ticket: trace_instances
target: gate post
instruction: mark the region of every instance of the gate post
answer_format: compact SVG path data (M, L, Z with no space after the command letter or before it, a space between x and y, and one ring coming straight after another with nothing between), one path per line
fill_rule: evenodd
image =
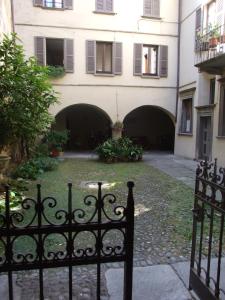
M134 184L133 182L129 182L127 183L128 189L128 193L127 204L126 213L127 225L125 239L125 245L126 257L124 269L124 300L132 300L132 296L133 276L133 252L134 230L134 205L133 190Z

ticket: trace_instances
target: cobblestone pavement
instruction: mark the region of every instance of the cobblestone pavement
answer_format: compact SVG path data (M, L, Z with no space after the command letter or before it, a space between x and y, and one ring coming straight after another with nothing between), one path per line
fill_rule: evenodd
M143 176L138 187L136 188L135 193L137 201L136 204L135 230L134 261L134 267L141 267L158 264L171 263L188 260L189 258L191 246L190 243L184 244L183 241L174 241L173 236L173 226L169 224L168 220L169 216L168 209L168 204L166 200L162 198L160 191L160 186L156 186ZM96 267L92 266L86 267L74 267L73 277L74 276L73 284L74 299L81 300L95 300L96 286ZM44 279L46 299L56 300L57 299L61 300L68 299L68 269L63 269L49 270L45 271L45 279ZM21 300L34 300L38 299L38 271L33 271L19 274L17 279L18 285L21 286L22 291ZM102 300L108 299L108 296L105 281L104 273L108 268L119 267L123 267L122 263L112 263L102 266L103 273L102 278Z

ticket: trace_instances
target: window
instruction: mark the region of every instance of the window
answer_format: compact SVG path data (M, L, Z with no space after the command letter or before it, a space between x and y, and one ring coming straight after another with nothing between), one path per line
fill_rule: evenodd
M192 98L188 99L186 99L182 100L182 109L181 120L180 133L191 134L192 132Z
M112 73L112 43L101 42L97 42L96 45L96 72L99 73Z
M60 9L73 9L73 0L33 0L34 6L42 7L43 8Z
M109 13L113 13L113 0L96 0L96 12Z
M63 66L64 54L64 40L62 39L51 39L47 38L46 41L46 65L53 66Z
M44 0L44 3L45 7L54 8L63 8L63 0Z
M102 41L86 40L86 69L87 73L92 74L105 74L122 75L122 43L118 42L108 42Z
M219 124L219 136L221 136L225 137L225 86L222 86L221 89L220 107L219 110L220 108Z
M210 99L209 104L214 104L215 100L215 85L216 81L215 83L215 78L211 79L210 80Z
M74 49L73 40L71 39L46 38L44 38L46 37L35 37L35 54L37 58L37 60L40 65L59 66L63 66L66 72L73 72L74 70Z
M143 15L147 17L158 18L160 17L160 0L143 0L144 9L143 10Z
M209 28L209 30L216 25L216 1L214 1L210 2L207 6L207 15L206 26L208 30Z
M137 76L147 75L152 76L163 77L167 77L168 75L168 46L160 45L162 46L152 45L134 44L134 75Z
M149 46L145 45L143 46L142 61L142 73L145 74L153 75L157 75L158 71L157 65L158 57L158 46Z

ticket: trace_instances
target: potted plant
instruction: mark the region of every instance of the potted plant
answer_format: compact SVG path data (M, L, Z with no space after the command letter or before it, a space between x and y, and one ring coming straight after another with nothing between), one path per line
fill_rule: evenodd
M50 150L50 155L53 157L57 157L63 155L63 148L66 143L67 143L69 136L69 132L68 130L60 131L53 130L49 132L46 137L46 142L48 143Z
M122 133L123 127L124 127L122 122L118 120L112 125L112 135L113 139L118 139L122 137Z
M218 44L220 35L219 33L219 29L217 25L216 25L210 30L209 37L209 47L211 48L215 48Z
M60 78L64 76L65 75L65 71L64 67L60 66L47 66L48 70L48 75L49 77L54 79L54 78L58 79L56 78Z

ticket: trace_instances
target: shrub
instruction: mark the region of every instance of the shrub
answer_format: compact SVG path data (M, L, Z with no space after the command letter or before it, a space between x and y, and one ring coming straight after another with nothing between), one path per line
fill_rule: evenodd
M13 176L16 178L20 177L21 178L34 180L37 179L38 175L44 172L49 171L56 169L58 162L57 160L49 157L39 157L30 160L19 166L14 173Z
M10 190L9 197L10 195L10 209L13 210L19 210L21 209L21 205L20 205L24 198L23 194L20 192L14 190ZM5 193L0 195L0 213L4 213L5 211Z
M69 132L68 130L58 131L52 130L47 133L44 139L47 143L49 145L50 149L57 149L58 151L62 151L63 147L67 142L69 138Z
M121 138L117 140L111 139L109 139L102 144L100 145L96 148L96 152L99 156L99 159L106 162L133 161L138 161L142 159L143 150L142 147L133 144L133 143L129 138L125 137L126 138Z

